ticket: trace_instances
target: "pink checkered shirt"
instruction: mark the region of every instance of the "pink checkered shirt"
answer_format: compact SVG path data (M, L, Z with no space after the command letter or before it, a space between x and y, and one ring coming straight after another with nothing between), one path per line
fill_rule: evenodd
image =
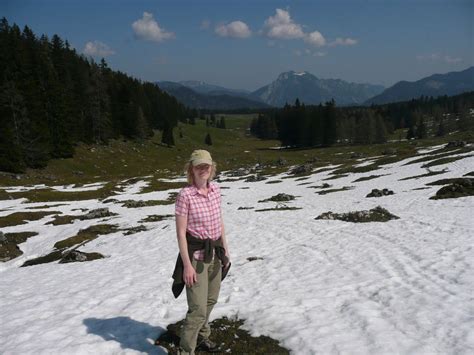
M208 196L200 194L194 185L187 186L180 191L177 197L175 207L175 215L180 216L187 216L187 232L193 236L201 239L205 239L209 238L213 240L219 239L222 233L221 220L221 196L219 186L213 182L208 183ZM194 259L199 260L204 260L204 250L198 250L193 255Z

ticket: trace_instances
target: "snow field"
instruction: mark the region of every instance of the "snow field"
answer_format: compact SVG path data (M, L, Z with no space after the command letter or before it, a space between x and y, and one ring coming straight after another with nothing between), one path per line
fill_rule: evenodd
M314 174L307 180L284 179L277 184L234 182L222 182L223 210L233 266L222 286L219 302L214 309L211 319L236 316L245 320L245 327L254 335L269 335L297 354L471 354L474 348L473 197L441 200L428 200L441 186L431 186L422 190L412 190L442 178L459 177L474 170L474 157L468 158L438 166L436 170L449 169L446 174L402 181L398 179L427 173L420 163L403 166L408 160L384 166L378 170L325 181L331 171ZM50 264L19 268L24 261L50 252L55 242L76 234L81 228L100 223L117 224L121 227L131 227L150 214L174 214L174 205L128 209L117 204L88 200L49 208L68 214L84 214L78 208L92 209L105 207L120 215L102 220L76 221L69 225L46 225L51 216L22 225L4 228L2 232L36 231L40 233L19 246L25 254L0 266L0 319L0 349L3 354L136 354L140 353L161 354L163 350L152 345L153 341L168 325L183 318L186 311L185 296L175 300L171 293L171 275L178 252L173 219L147 224L151 230L126 236L121 232L101 236L79 250L105 254L107 258L86 263ZM369 209L380 205L401 218L384 223L353 223L313 219L324 211L345 212ZM299 210L259 212L238 207L272 208L275 202L257 203L281 192L297 196L288 206L303 207ZM140 181L125 190L117 199L166 199L172 190L137 195L146 182ZM36 204L17 201L0 201L3 216ZM351 190L318 195L313 187L325 182L336 188L355 186ZM365 198L372 188L390 188L394 195L377 198ZM373 175L388 174L375 179L353 183L356 178ZM250 262L246 259L253 256L264 258ZM275 181L287 175L283 174L269 179Z

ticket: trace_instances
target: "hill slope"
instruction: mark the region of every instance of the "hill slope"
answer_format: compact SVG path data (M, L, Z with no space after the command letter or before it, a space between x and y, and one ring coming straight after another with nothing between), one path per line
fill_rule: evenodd
M452 72L445 74L435 74L414 82L401 81L376 96L371 98L365 102L366 105L377 104L381 104L394 102L407 101L414 98L418 98L423 95L436 97L445 95L452 96L469 91L474 91L474 66L459 72Z

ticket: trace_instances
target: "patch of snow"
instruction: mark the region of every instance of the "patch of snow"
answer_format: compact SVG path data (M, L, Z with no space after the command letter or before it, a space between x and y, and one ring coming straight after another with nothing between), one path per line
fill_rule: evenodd
M468 157L445 165L450 170L442 175L400 181L400 179L425 173L422 162L404 166L407 160L383 166L384 177L352 184L354 178L381 173L377 170L328 181L335 188L354 186L352 190L317 195L311 185L320 186L332 171L326 171L308 176L309 185L301 185L294 179L284 179L278 184L238 181L221 183L223 198L222 206L233 266L222 287L218 303L210 319L237 315L245 320L244 327L254 335L268 335L278 340L295 354L366 353L389 354L397 353L470 354L474 349L474 313L473 309L474 265L473 251L474 221L472 217L473 197L441 200L429 200L440 186L432 186L425 190L412 190L441 178L459 177L474 170L474 157ZM183 318L187 310L185 295L175 301L171 292L171 276L178 251L173 219L145 224L150 230L126 236L121 232L101 236L80 249L103 253L107 258L90 262L63 264L52 263L23 268L19 267L24 261L51 251L55 242L76 234L80 230L103 220L76 221L69 225L45 225L54 217L48 216L40 220L1 229L4 233L36 230L39 234L19 245L24 255L0 265L0 348L4 354L67 354L110 354L165 353L151 344L170 324ZM122 228L135 226L149 214L174 214L174 205L167 205L128 209L118 204L104 204L98 200L72 202L53 208L66 214L83 214L78 208L92 209L106 206L118 215L104 222L117 224ZM313 219L320 214L329 211L340 213L374 208L378 204L401 218L385 223L353 223ZM241 207L275 207L273 202L257 203L280 192L298 196L287 205L303 208L295 211L256 212L252 210L237 210ZM121 200L164 198L173 190L137 194L147 183L139 180L116 197ZM394 191L395 195L378 198L364 198L373 188L386 188ZM0 200L0 207L21 211L34 204ZM249 262L251 255L264 259ZM288 176L284 173L273 177L277 179Z

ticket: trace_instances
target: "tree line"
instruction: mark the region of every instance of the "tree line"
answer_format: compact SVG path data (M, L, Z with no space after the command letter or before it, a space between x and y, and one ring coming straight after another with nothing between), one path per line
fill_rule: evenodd
M174 144L172 131L179 119L184 122L189 114L188 110L173 97L162 91L154 84L134 79L119 71L112 71L103 58L98 64L93 60L77 53L68 43L55 34L50 40L45 34L38 38L27 25L22 31L15 23L11 27L5 17L0 22L0 171L21 172L28 167L38 168L44 167L49 159L71 157L78 142L106 144L109 139L123 138L128 139L145 139L151 137L154 129L163 131L163 143L170 145Z
M336 144L370 144L386 142L388 134L392 134L396 129L407 128L406 138L424 138L431 135L441 136L456 130L472 130L474 126L474 120L469 110L474 108L474 91L451 97L444 96L439 98L423 97L404 102L367 107L336 107L336 103L332 100L324 104L307 106L302 104L297 98L293 106L287 104L281 109L268 110L252 120L250 128L252 134L262 139L279 139L282 146L305 147L330 146Z
M369 111L358 108L344 109L337 108L334 100L315 106L305 106L297 98L294 105L286 105L281 109L261 114L252 121L250 129L252 134L264 139L279 139L283 146L302 147L329 146L339 143L360 144L383 143L386 139L387 131L391 129L381 116Z

